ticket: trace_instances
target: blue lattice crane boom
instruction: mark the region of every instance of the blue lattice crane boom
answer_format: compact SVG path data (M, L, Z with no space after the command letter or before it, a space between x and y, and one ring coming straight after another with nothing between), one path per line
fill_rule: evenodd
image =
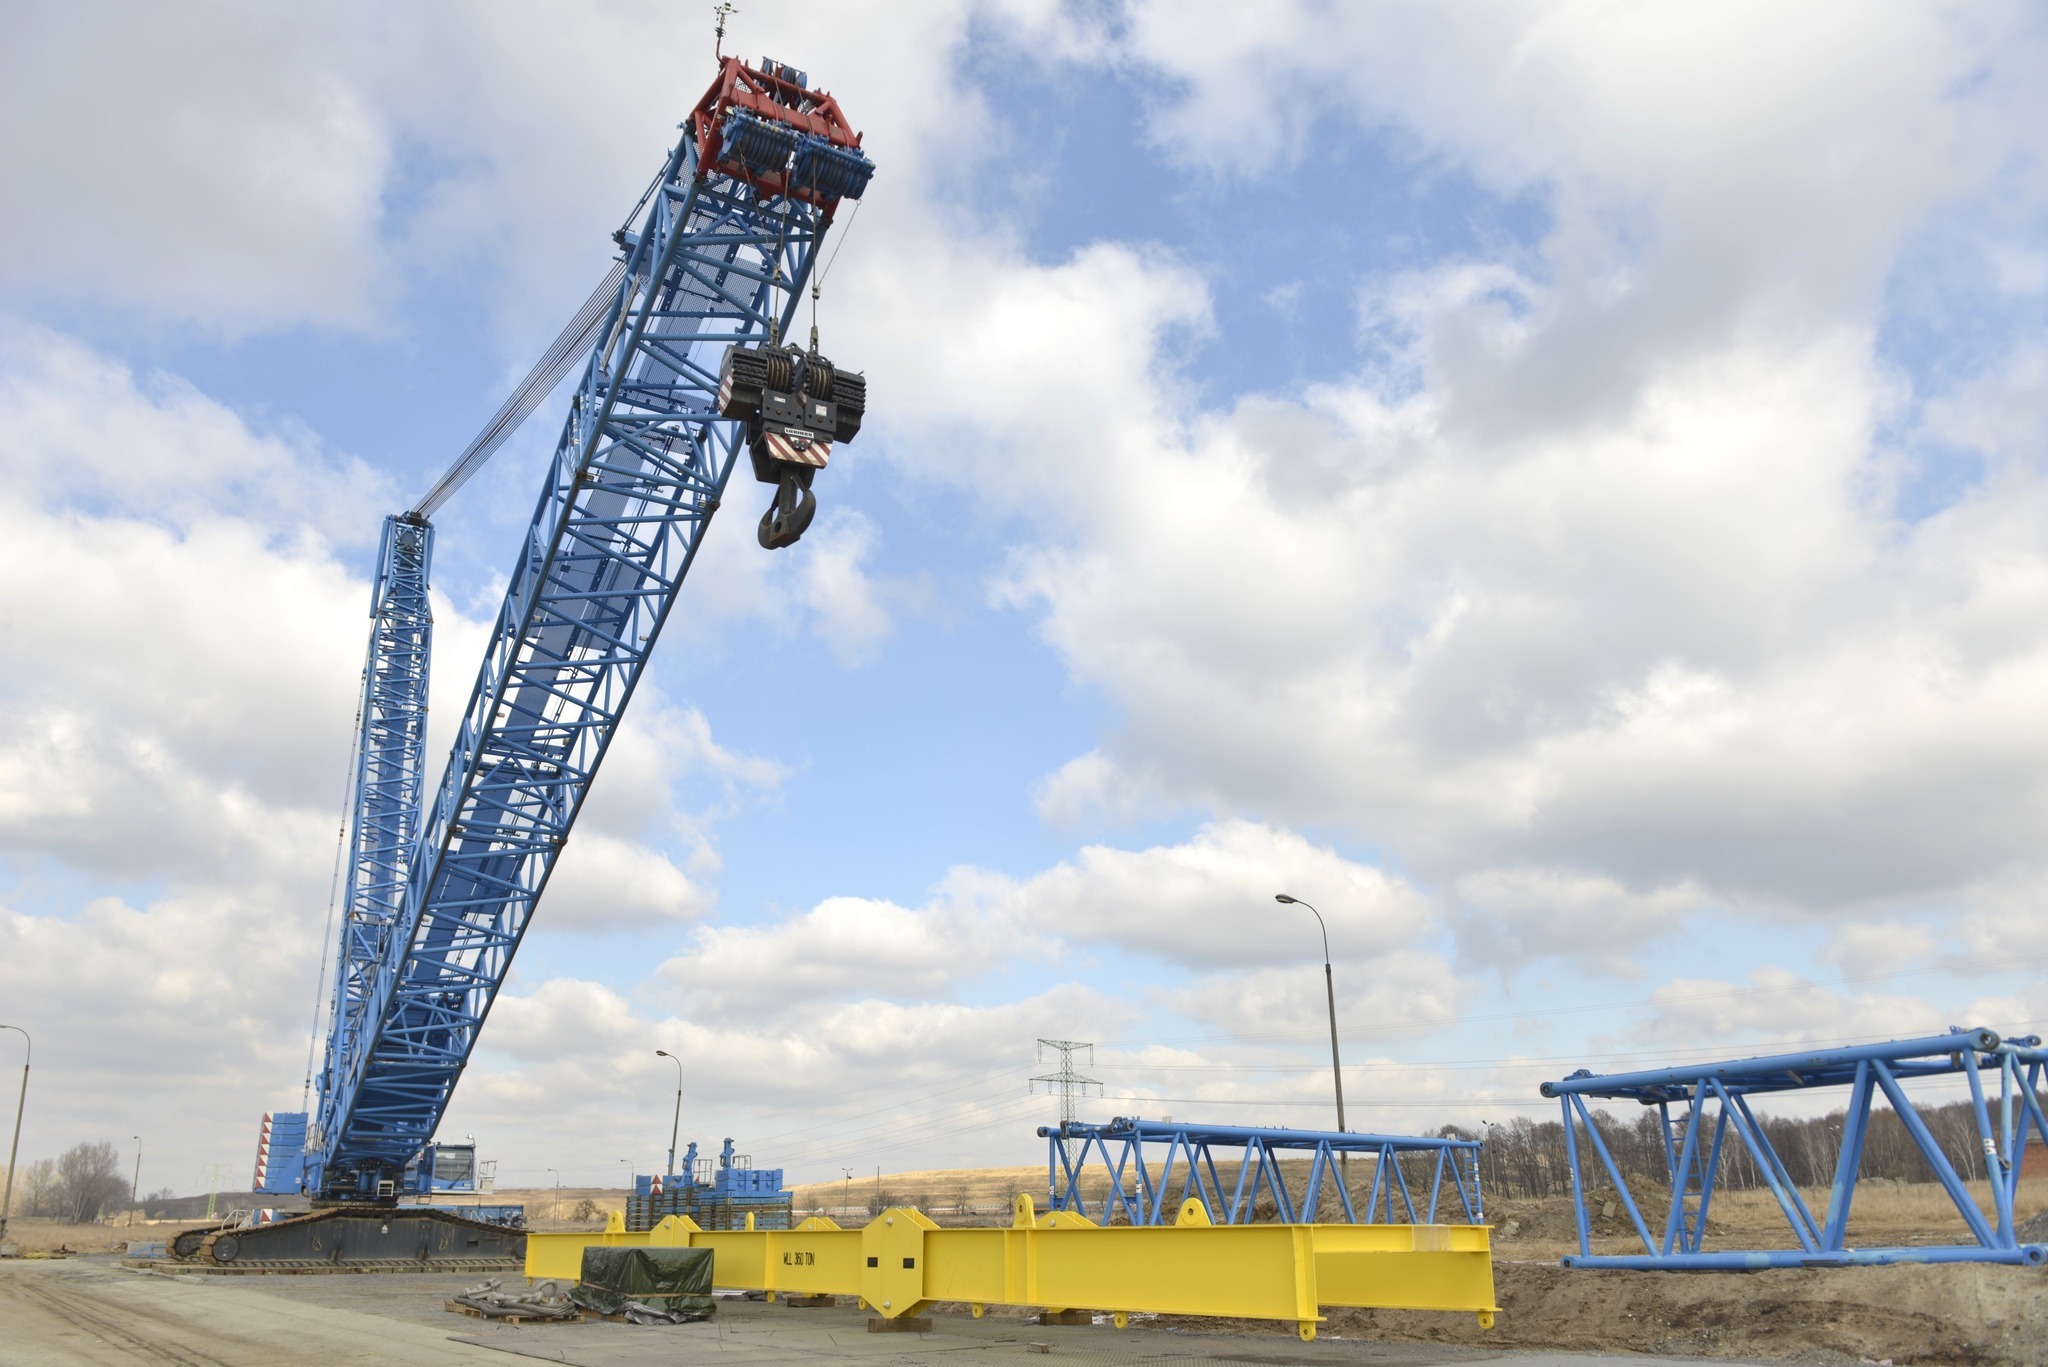
M315 1114L304 1118L303 1165L278 1139L299 1116L266 1117L259 1187L302 1190L328 1202L389 1199L430 1142L743 449L757 479L777 489L756 538L771 549L800 538L816 507L810 484L835 444L857 435L865 407L865 381L820 354L784 343L838 205L862 194L874 169L835 100L789 66L726 57L629 225L616 236L622 259L493 421L413 511L386 519L372 608L338 964ZM443 776L428 806L421 799L431 617L427 597L432 513L540 401L580 353L585 363Z

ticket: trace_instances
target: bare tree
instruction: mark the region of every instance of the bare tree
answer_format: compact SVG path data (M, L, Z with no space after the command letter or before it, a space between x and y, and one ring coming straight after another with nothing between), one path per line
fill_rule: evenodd
M22 1172L17 1190L22 1212L30 1217L51 1218L56 1217L59 1185L56 1165L53 1160L45 1158L27 1165Z
M65 1152L57 1161L61 1214L72 1223L85 1223L97 1220L108 1209L126 1201L130 1185L120 1173L119 1155L113 1142L81 1142Z

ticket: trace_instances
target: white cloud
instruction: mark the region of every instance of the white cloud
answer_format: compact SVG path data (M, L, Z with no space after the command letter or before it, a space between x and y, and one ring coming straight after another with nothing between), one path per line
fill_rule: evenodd
M1332 973L1340 1036L1354 1043L1419 1038L1438 1033L1457 1020L1474 989L1459 980L1442 956L1408 949L1345 963L1342 974ZM1168 995L1176 1010L1189 1019L1216 1023L1243 1040L1328 1038L1329 1004L1325 984L1312 961L1285 968L1265 967L1246 972L1209 974Z
M607 836L597 830L581 830L559 857L545 896L545 925L551 929L571 928L601 930L696 921L713 906L713 894L695 882L661 850Z
M482 1059L457 1099L449 1125L490 1136L513 1167L544 1162L552 1155L607 1155L584 1161L591 1180L618 1180L611 1154L630 1154L644 1172L666 1137L677 1072L653 1051L663 1047L681 1061L683 1134L711 1147L729 1133L764 1166L789 1165L808 1178L837 1174L836 1162L888 1163L893 1167L971 1162L991 1150L1042 1154L1029 1135L1050 1107L1028 1093L1032 1038L1068 1030L1111 1035L1132 1018L1130 1006L1072 986L994 1005L864 1000L842 1002L798 992L783 994L777 1007L723 1023L641 1015L614 989L595 982L557 979L527 994L508 993L498 1002Z
M964 865L949 871L926 904L913 908L873 899L834 896L795 916L754 926L701 926L689 947L659 970L680 1008L696 1021L733 1022L788 1008L792 1002L946 1000L1007 967L1034 962L1072 966L1093 947L1114 947L1143 963L1204 971L1206 977L1158 998L1177 1012L1253 1034L1291 1025L1310 1006L1322 1011L1312 970L1321 956L1321 934L1308 908L1277 905L1273 895L1285 886L1313 896L1329 927L1331 955L1343 964L1347 1009L1383 1021L1421 1004L1434 1023L1455 1018L1462 990L1444 956L1418 946L1434 926L1426 900L1403 883L1289 833L1247 823L1219 823L1180 845L1134 850L1089 845L1075 858L1023 880ZM1148 968L1128 989L1139 1000L1177 975Z
M1451 883L1461 954L1472 962L1507 971L1554 956L1574 954L1601 971L1615 976L1638 977L1642 971L1628 959L1631 951L1677 929L1689 917L1711 909L1712 901L1695 885L1680 882L1639 892L1602 875L1557 868L1516 867L1483 870L1460 876Z
M810 552L802 559L800 572L802 600L813 615L814 629L841 665L850 666L873 662L893 626L885 589L867 570L866 563L879 536L870 522L856 513L828 516L806 539Z
M289 863L323 865L285 851L332 846L311 832L331 823L346 763L368 590L338 565L314 518L365 505L382 487L359 463L330 460L315 447L253 432L224 408L169 380L143 385L124 369L49 333L11 329L0 362L0 464L11 476L0 503L9 531L0 542L0 575L16 587L5 614L10 647L0 667L12 703L0 734L0 838L17 851L34 850L123 877L207 874L239 865L245 877ZM292 822L304 822L298 838L280 838Z
M0 117L12 132L0 141L0 170L17 208L0 225L0 279L25 292L82 295L97 304L185 318L228 331L303 321L364 328L376 319L395 286L377 247L394 139L351 71L377 58L363 30L317 13L240 4L175 14L143 3L91 8L60 6L12 10L0 46Z
M1040 264L999 240L871 242L856 325L872 355L927 357L883 300L915 286L970 341L895 385L921 401L894 420L889 459L939 484L966 484L994 523L1017 528L997 593L1034 615L1076 681L1119 707L1114 728L1040 786L1040 814L1063 829L1189 810L1335 828L1387 850L1426 884L1509 870L1567 870L1592 882L1509 898L1513 912L1464 922L1474 944L1583 951L1589 916L1620 917L1633 947L1705 904L1797 914L1949 898L1987 868L2028 860L2047 799L2048 737L2028 700L2044 683L2044 496L2030 423L2040 376L2022 358L1931 408L1928 429L1982 445L1993 477L1938 514L1909 522L1895 513L1905 469L1891 434L1925 397L1879 351L1886 283L1908 251L1997 249L2002 226L1972 227L1987 197L2044 203L2026 97L2043 51L2014 19L1888 10L1877 23L1771 16L1772 55L1757 57L1753 23L1535 8L1504 24L1304 6L1259 15L1138 5L1121 37L1080 42L1066 15L1019 9L1014 22L1055 27L1053 51L1172 77L1156 115L1162 146L1245 158L1212 169L1257 187L1303 148L1311 121L1361 117L1423 163L1548 206L1542 241L1360 278L1374 353L1348 381L1199 413L1178 381L1179 357L1211 327L1206 282L1166 254L1102 242Z
M1227 821L1205 826L1188 843L1131 851L1088 845L1072 860L997 893L1019 922L1086 942L1104 942L1166 961L1204 969L1311 960L1321 945L1315 918L1304 908L1277 905L1274 896L1284 891L1311 901L1327 925L1332 956L1369 963L1390 952L1410 947L1432 928L1428 903L1412 887L1374 867L1353 862L1290 831L1249 822Z
M1784 1051L1802 1043L1828 1044L1850 1039L1906 1038L1942 1034L1951 1025L1998 1027L1999 1022L1955 1019L1962 1002L1941 1003L1903 992L1836 990L1785 968L1767 967L1752 971L1743 983L1707 978L1674 978L1654 990L1635 1036L1638 1042L1681 1040L1689 1046L1769 1040L1773 1051Z
M1048 953L1022 927L1003 915L980 915L956 902L942 901L914 909L872 899L832 896L800 915L767 925L702 927L686 951L664 964L659 973L692 1019L719 1021L759 1015L795 1000L858 1000L908 1002L946 998L954 988L985 972L1005 955Z
M1934 928L1926 924L1877 921L1851 921L1835 928L1822 955L1852 978L1868 978L1935 967L1942 953L1942 940Z

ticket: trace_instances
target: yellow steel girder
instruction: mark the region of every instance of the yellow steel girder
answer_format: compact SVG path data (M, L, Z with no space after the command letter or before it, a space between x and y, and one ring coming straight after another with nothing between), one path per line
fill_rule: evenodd
M888 1319L914 1315L938 1301L967 1302L977 1315L989 1304L1110 1312L1120 1328L1131 1311L1294 1321L1303 1339L1313 1339L1323 1306L1470 1312L1489 1328L1496 1312L1488 1227L1463 1225L1211 1224L1199 1200L1186 1201L1175 1226L1103 1227L1073 1212L1037 1213L1029 1195L1019 1195L1010 1228L941 1228L915 1208L891 1208L856 1230L817 1216L790 1230L704 1231L686 1217L670 1216L648 1232L627 1232L616 1213L603 1233L534 1233L528 1235L526 1276L576 1279L586 1245L712 1248L716 1286L786 1295L849 1295Z

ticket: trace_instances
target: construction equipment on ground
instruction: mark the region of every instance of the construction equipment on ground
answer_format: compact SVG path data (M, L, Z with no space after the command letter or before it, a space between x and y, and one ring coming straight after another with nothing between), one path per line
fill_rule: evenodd
M1580 1252L1562 1262L1576 1268L1707 1270L1963 1261L2048 1265L2048 1246L2020 1241L2015 1232L2014 1203L2026 1149L2033 1138L2048 1146L2048 1118L2040 1101L2048 1055L2037 1036L2006 1040L1982 1028L1885 1043L1604 1075L1581 1071L1541 1087L1543 1095L1560 1099ZM1875 1100L1881 1093L1954 1205L1972 1242L1943 1246L1851 1248L1847 1242L1851 1209ZM1816 1219L1750 1106L1751 1096L1823 1087L1850 1088L1827 1209ZM1710 1209L1731 1132L1764 1177L1797 1241L1796 1249L1706 1250ZM1653 1231L1586 1102L1590 1098L1634 1101L1658 1108L1670 1193L1660 1232ZM1993 1210L1988 1219L1904 1089L1910 1084L1965 1080ZM1596 1156L1643 1247L1643 1254L1593 1255L1588 1179L1581 1144ZM1986 1075L1997 1079L1996 1101L1987 1094Z
M575 1277L586 1247L697 1247L713 1249L715 1285L777 1296L852 1296L886 1323L911 1320L937 1302L966 1303L977 1317L990 1304L1108 1313L1120 1329L1135 1312L1291 1321L1304 1341L1315 1338L1323 1307L1463 1311L1488 1328L1496 1315L1489 1230L1479 1225L1311 1224L1211 1224L1200 1200L1184 1201L1174 1224L1104 1227L1072 1211L1039 1213L1029 1195L1019 1195L1008 1228L942 1228L915 1208L888 1208L860 1229L845 1229L826 1217L811 1217L791 1231L704 1232L682 1217L669 1217L647 1232L628 1232L616 1213L604 1233L535 1233L528 1237L526 1271L528 1278Z
M508 1236L502 1227L398 1202L431 1141L742 452L777 493L758 535L764 547L794 543L816 510L810 485L833 445L857 434L865 406L865 382L819 352L815 325L806 351L785 342L839 203L862 195L874 168L836 101L792 66L726 57L661 169L615 236L619 261L501 410L418 504L385 520L373 590L333 987L315 1108L266 1116L258 1189L313 1197L314 1214L204 1239L196 1257L245 1262L345 1255L316 1232L367 1211L379 1245L411 1249L420 1261ZM530 527L522 541L444 777L429 806L423 788L431 622L428 593L435 513L582 357L586 358Z
M1071 1121L1036 1131L1048 1141L1048 1180L1052 1210L1090 1214L1083 1190L1091 1152L1106 1182L1099 1219L1105 1224L1159 1225L1170 1222L1188 1199L1199 1201L1212 1224L1238 1224L1262 1217L1282 1223L1316 1223L1331 1203L1346 1223L1435 1223L1447 1183L1466 1224L1484 1223L1479 1167L1480 1140L1183 1123L1120 1116L1102 1125ZM1340 1160L1353 1155L1371 1165L1371 1187L1359 1204L1339 1170ZM1308 1156L1296 1191L1281 1160L1288 1153ZM1216 1159L1217 1150L1236 1151L1234 1179L1226 1183ZM1146 1145L1166 1147L1155 1171L1146 1159ZM1416 1187L1427 1181L1427 1199L1418 1207Z
M646 1231L668 1216L684 1216L706 1230L761 1229L789 1229L793 1222L793 1195L783 1184L783 1169L754 1169L750 1156L736 1153L733 1140L728 1137L716 1159L697 1159L697 1143L690 1143L678 1173L659 1175L636 1175L624 1216L627 1231Z

